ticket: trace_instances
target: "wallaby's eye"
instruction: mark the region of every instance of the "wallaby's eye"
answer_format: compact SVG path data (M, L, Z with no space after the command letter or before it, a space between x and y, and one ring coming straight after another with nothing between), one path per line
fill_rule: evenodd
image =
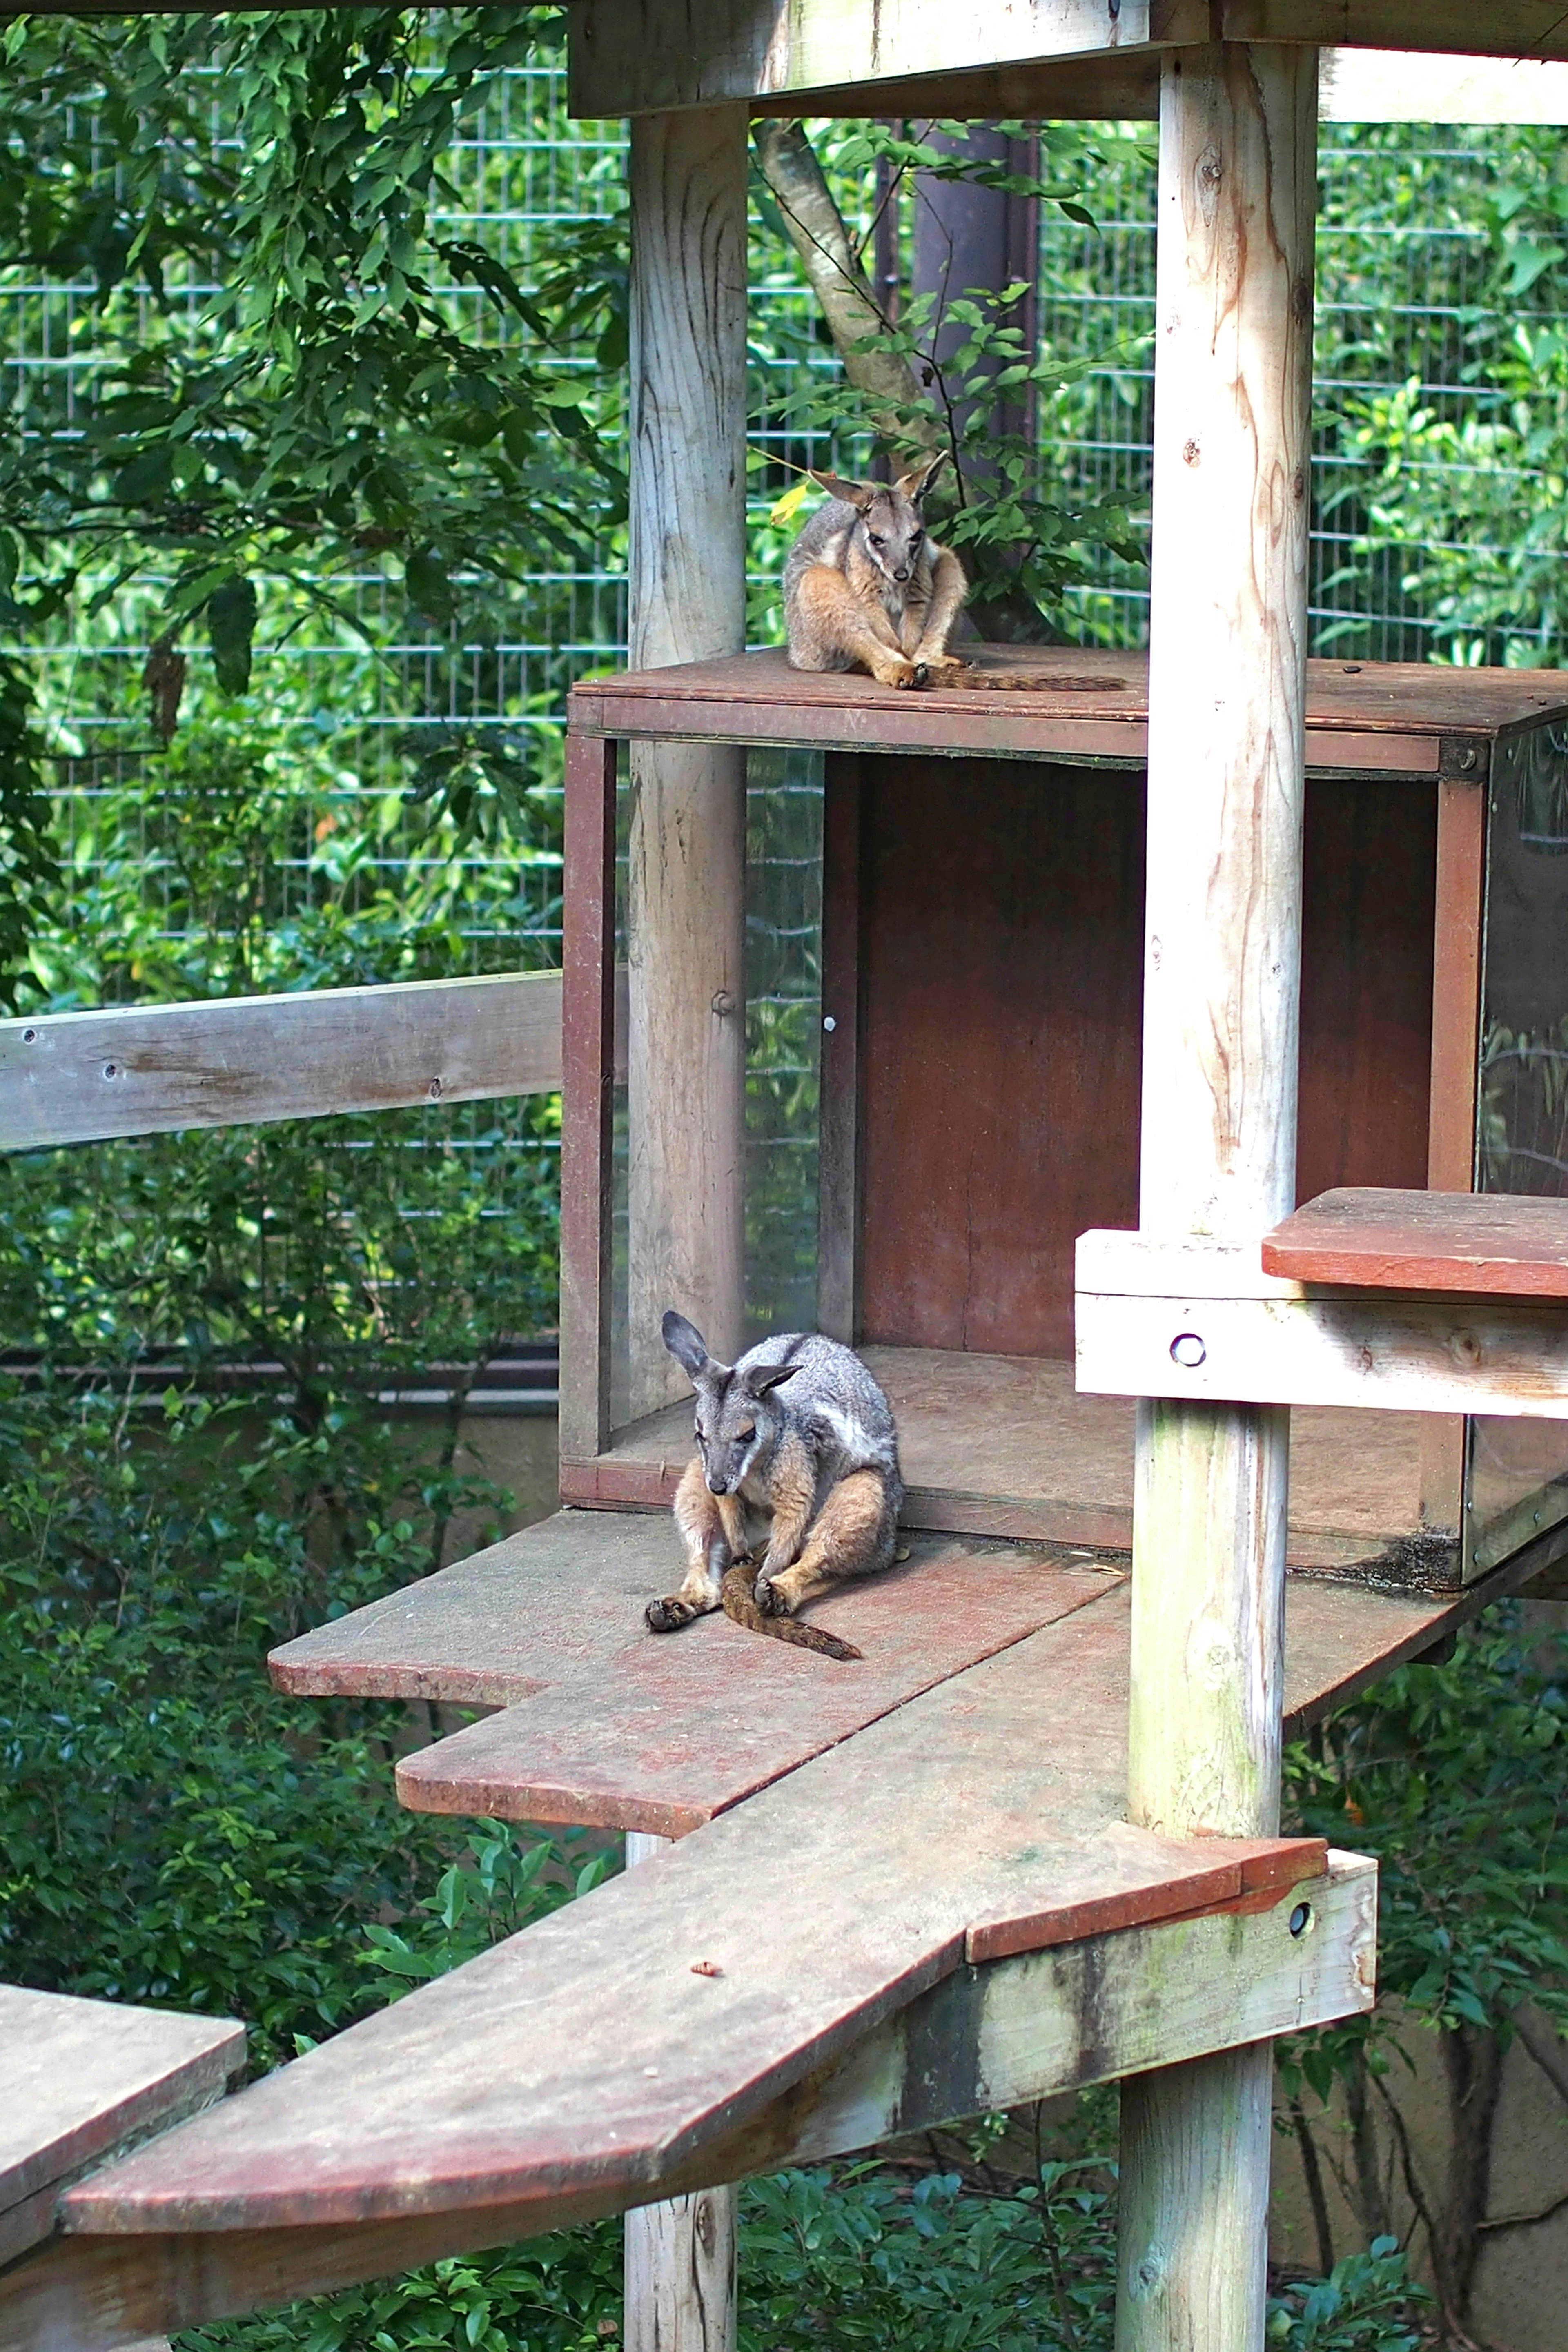
M737 1432L737 1442L743 1444L748 1443L754 1438L756 1433L754 1424L743 1428Z
M883 536L873 533L868 533L869 544L874 548L879 550L885 546L886 542Z

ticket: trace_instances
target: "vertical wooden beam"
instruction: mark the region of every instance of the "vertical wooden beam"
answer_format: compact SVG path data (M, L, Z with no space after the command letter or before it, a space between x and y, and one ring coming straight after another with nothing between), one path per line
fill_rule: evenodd
M861 922L861 832L863 791L859 754L826 754L823 829L822 1011L819 1108L817 1321L820 1331L851 1347L858 1337L859 1152L859 958Z
M1297 1108L1317 58L1310 49L1221 44L1165 56L1161 111L1142 1204L1144 1229L1237 1239L1264 1231L1292 1205ZM1165 1831L1267 1834L1278 1828L1289 1416L1282 1411L1146 1402L1138 1408L1129 1807L1133 1821ZM1124 2085L1117 2352L1256 2352L1264 2336L1271 2052L1266 2045L1137 2077Z
M1475 1186L1487 789L1471 782L1444 780L1437 782L1437 826L1427 1175L1428 1189L1468 1193ZM1419 1435L1422 1525L1435 1528L1462 1528L1467 1423L1462 1417L1423 1415Z
M626 2211L625 2221L625 2352L734 2352L736 2342L736 2190L721 2186ZM672 1842L650 1833L626 1832L626 1859L628 1868L648 1860Z
M615 928L616 743L568 733L565 759L563 946L560 1450L563 1461L590 1461L607 1447L609 1437L610 1247L609 1210L615 1046L614 931Z
M715 1353L731 1357L742 1341L743 1307L745 754L739 749L646 744L635 747L628 878L629 1335L633 1415L657 1408L688 1386L659 1341L659 1318L672 1305L699 1323ZM744 647L746 112L729 105L635 119L631 131L630 656L635 668L731 655Z

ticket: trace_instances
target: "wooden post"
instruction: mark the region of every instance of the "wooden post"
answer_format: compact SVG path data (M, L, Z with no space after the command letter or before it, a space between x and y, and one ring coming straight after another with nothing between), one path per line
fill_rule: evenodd
M1310 49L1226 44L1165 55L1161 111L1142 1207L1144 1230L1241 1239L1263 1232L1292 1206L1296 1147L1317 58ZM1270 1833L1278 1827L1289 1419L1285 1411L1146 1402L1138 1408L1129 1807L1133 1822L1175 1832ZM1257 2352L1264 2339L1271 2048L1265 2044L1132 2078L1124 2086L1117 2352Z
M628 886L629 1340L633 1416L685 1393L689 1384L661 1346L659 1318L672 1306L699 1324L715 1353L731 1360L742 1342L743 1307L745 769L741 749L641 744L634 748ZM630 657L634 668L733 655L744 646L746 111L728 105L634 119L631 129Z
M624 2352L734 2352L736 2338L736 2190L722 2185L626 2211L625 2218L625 2309ZM656 1835L629 1831L625 1840L627 1868L646 1861L673 1842Z

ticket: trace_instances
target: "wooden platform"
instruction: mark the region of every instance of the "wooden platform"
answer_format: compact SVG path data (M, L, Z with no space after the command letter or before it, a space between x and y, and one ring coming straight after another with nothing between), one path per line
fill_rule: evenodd
M1089 1603L871 1723L643 1866L269 2077L237 2102L100 2173L67 2200L71 2231L122 2234L273 2230L510 2206L546 2212L636 2200L822 2068L966 1961L1263 1899L1324 1874L1321 1846L1173 1844L1121 1824L1126 1639L1121 1612Z
M640 1630L642 1603L669 1580L670 1528L644 1516L568 1513L279 1652L277 1678L293 1690L514 1701L405 1767L405 1792L551 1818L689 1826L673 1849L73 2189L62 2204L67 2237L0 2282L0 2348L68 2339L77 2351L367 2275L972 2112L1350 2013L1372 2000L1372 1865L1287 1842L1171 1843L1123 1823L1128 1580L1058 1549L921 1539L905 1571L835 1595L831 1619L868 1649L858 1667L795 1653L713 1619L662 1639ZM1291 1726L1437 1638L1512 1574L1456 1601L1375 1594L1352 1584L1291 1580L1287 1695Z
M245 2029L230 2020L200 2019L0 1984L0 2264L50 2235L62 2187L106 2152L177 2120L220 2096L227 2081L245 2067Z
M907 1527L1127 1551L1131 1540L1133 1406L1125 1400L1077 1394L1072 1363L1043 1357L1013 1357L866 1346L860 1350L890 1399L900 1433ZM1321 1571L1408 1576L1417 1564L1411 1538L1422 1538L1419 1563L1424 1581L1458 1583L1458 1531L1447 1529L1448 1551L1422 1526L1420 1416L1304 1410L1292 1416L1290 1565ZM563 1464L563 1496L584 1506L667 1507L692 1451L692 1405L687 1400L616 1433L609 1453L590 1465Z
M813 745L823 749L916 751L1143 764L1147 755L1147 660L1136 653L988 646L966 650L988 673L1049 678L1048 687L1022 692L971 688L904 693L861 676L809 674L792 670L782 650L587 679L572 689L569 722L577 732L615 737ZM1316 661L1308 665L1307 755L1309 767L1323 772L1393 772L1482 781L1484 747L1497 732L1568 715L1561 686L1529 671L1441 672L1422 665L1364 665Z
M1123 1654L1127 1635L1126 1575L1057 1548L917 1538L907 1567L846 1588L808 1612L864 1649L863 1662L842 1664L745 1633L716 1615L668 1637L648 1635L641 1622L645 1601L668 1586L675 1544L668 1522L639 1515L566 1512L470 1559L282 1647L269 1662L278 1686L293 1693L508 1702L503 1712L402 1760L397 1780L403 1801L420 1810L607 1826L681 1836L974 1663L1018 1645L1046 1671L1031 1635L1084 1612L1099 1631L1105 1660ZM1289 1590L1286 1706L1292 1735L1325 1708L1436 1639L1455 1617L1452 1599L1372 1593L1355 1585L1294 1578ZM1121 1683L1100 1693L1107 1748L1120 1754L1126 1695Z
M1263 1239L1262 1269L1302 1282L1384 1290L1528 1298L1568 1298L1568 1201L1532 1196L1452 1194L1388 1189L1342 1188L1325 1192L1299 1209Z

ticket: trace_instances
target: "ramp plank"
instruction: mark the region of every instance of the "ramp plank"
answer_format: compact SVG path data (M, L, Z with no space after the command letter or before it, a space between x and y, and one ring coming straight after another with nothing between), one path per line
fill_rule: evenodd
M124 2234L338 2223L585 2195L632 2202L959 1965L971 1925L1029 1918L1041 1933L1064 1900L1137 1917L1154 1874L1173 1874L1161 1845L1121 1826L1127 1637L1120 1611L1088 1606L895 1710L646 1864L269 2077L222 2112L184 2126L69 2192L69 2228ZM1227 1901L1243 1899L1245 1857L1230 1858ZM1190 1910L1189 1848L1173 1907Z
M882 1640L933 1641L921 1628L937 1595L959 1612L969 1578L994 1610L1007 1598L998 1562L931 1545L936 1557L910 1576L908 1599L890 1578L879 1602L869 1586L856 1600L866 1614L824 1617L868 1649L865 1664L839 1667L805 1653L786 1652L775 1664L773 1645L712 1619L663 1642L650 1638L621 1654L611 1685L568 1682L400 1759L397 1793L411 1810L497 1819L595 1823L680 1836L859 1727L872 1713L855 1714L875 1687L858 1679L874 1664ZM1287 1734L1428 1645L1455 1613L1452 1601L1296 1578L1288 1586ZM1059 1579L1059 1617L1087 1606L1128 1641L1125 1580L1032 1567L1019 1576ZM1119 1755L1125 1728L1119 1714L1103 1722L1100 1738ZM848 1594L831 1606L851 1608Z
M663 1517L566 1512L469 1560L288 1645L270 1661L275 1681L290 1692L528 1703L499 1720L525 1727L522 1745L457 1747L455 1777L447 1780L448 1741L419 1759L401 1793L416 1808L683 1834L926 1689L1101 1596L1119 1579L1057 1550L948 1537L914 1537L909 1563L823 1599L807 1615L864 1650L861 1662L839 1663L745 1632L716 1614L670 1636L651 1636L641 1622L645 1601L672 1580L674 1538ZM493 1802L486 1788L486 1757L498 1758Z
M0 2261L16 2253L52 2228L54 2199L45 2192L115 2144L220 2093L228 2076L245 2064L245 2029L229 2020L205 2020L0 1984Z

